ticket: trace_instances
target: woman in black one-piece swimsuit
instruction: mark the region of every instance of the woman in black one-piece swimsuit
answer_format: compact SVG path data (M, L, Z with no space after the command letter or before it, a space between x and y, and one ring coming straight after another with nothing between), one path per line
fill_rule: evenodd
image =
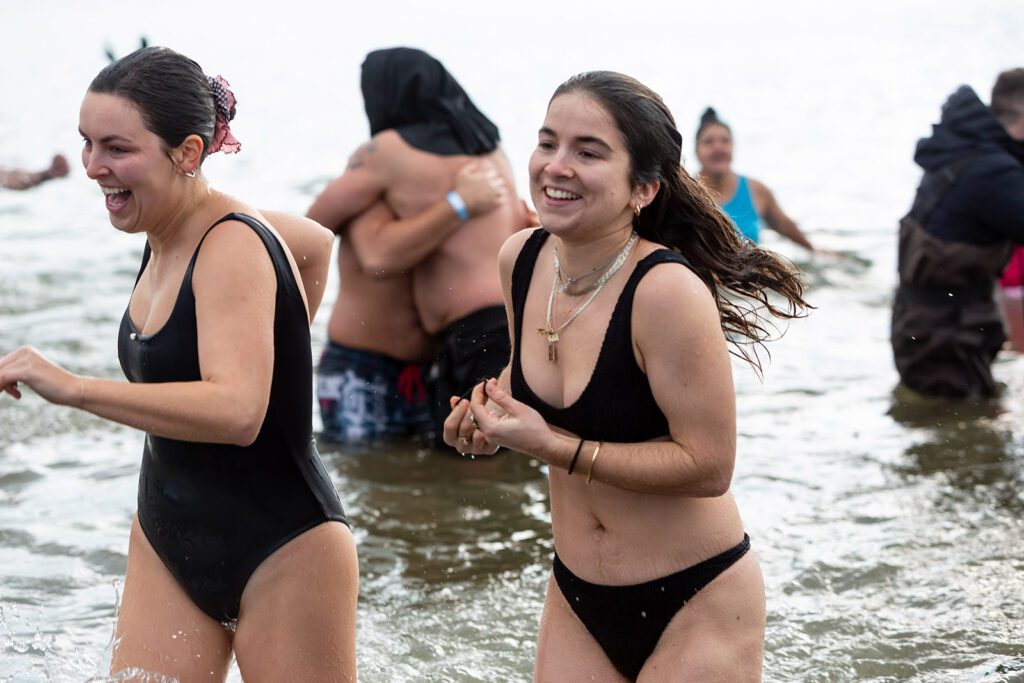
M531 193L544 229L516 234L506 242L499 259L513 346L512 362L499 378L477 386L469 402L452 396L452 412L445 424L445 440L463 453L489 453L503 445L548 463L555 555L538 640L535 680L650 680L751 681L761 676L765 619L763 580L729 487L735 459L735 402L725 333L742 352L765 337L756 316L746 316L722 290L760 298L771 313L789 318L802 314L802 284L787 264L745 240L680 164L682 139L666 106L656 94L632 78L609 72L592 72L569 79L553 95L530 165ZM770 288L786 299L784 309L764 297Z
M355 680L355 618L358 578L355 544L338 497L312 442L312 368L309 323L322 296L332 235L311 221L271 214L286 242L253 209L209 187L199 167L209 152L239 149L227 123L234 116L234 97L224 80L207 78L196 63L166 48L145 48L111 64L95 78L83 100L80 119L86 173L100 185L112 225L126 232L148 235L138 279L119 331L118 354L129 383L75 376L26 347L0 359L0 389L17 396L22 382L51 402L77 407L146 432L138 496L138 515L132 527L124 592L110 672L135 679L147 673L182 680L224 680L233 652L245 680ZM313 273L297 268L288 247Z

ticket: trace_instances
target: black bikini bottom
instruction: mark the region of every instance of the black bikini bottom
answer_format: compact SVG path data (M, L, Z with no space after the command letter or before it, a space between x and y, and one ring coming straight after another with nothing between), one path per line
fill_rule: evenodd
M620 586L598 585L582 580L564 565L556 554L553 563L553 574L561 592L577 616L599 644L611 662L620 673L632 680L638 676L644 664L653 651L664 630L675 615L693 596L741 558L750 548L749 537L745 533L743 540L736 546L686 569L667 576L640 584Z

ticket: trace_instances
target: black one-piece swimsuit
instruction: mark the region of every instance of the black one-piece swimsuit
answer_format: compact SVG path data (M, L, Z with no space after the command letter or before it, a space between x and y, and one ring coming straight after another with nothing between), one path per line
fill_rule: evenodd
M287 256L275 236L255 218L235 212L222 217L210 229L227 220L243 221L259 235L272 259L277 281L274 327L274 356L273 377L266 417L254 443L245 447L170 439L147 433L138 489L138 517L143 532L161 560L200 609L220 621L237 619L242 593L251 574L272 552L302 533L330 519L349 524L336 491L319 458L312 437L312 362L307 312ZM132 382L151 383L201 380L192 276L201 240L188 266L171 315L163 327L152 335L140 335L126 310L119 330L118 355L124 374ZM150 252L147 244L139 274L146 268Z

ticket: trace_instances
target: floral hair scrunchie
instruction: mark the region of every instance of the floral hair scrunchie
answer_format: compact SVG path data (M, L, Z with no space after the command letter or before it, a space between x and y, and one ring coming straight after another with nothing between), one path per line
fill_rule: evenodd
M213 77L207 76L207 80L214 95L216 112L215 127L209 150L211 154L219 151L229 154L240 152L241 144L233 135L228 124L235 116L236 99L229 87L229 83L220 75Z

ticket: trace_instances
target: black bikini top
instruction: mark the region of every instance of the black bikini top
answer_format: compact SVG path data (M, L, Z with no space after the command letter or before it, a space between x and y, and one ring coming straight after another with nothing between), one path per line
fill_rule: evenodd
M511 366L510 385L514 398L536 409L549 424L565 429L583 438L622 443L635 443L669 435L668 421L655 401L646 376L637 364L632 345L631 315L636 287L645 274L656 265L669 262L690 266L689 262L678 253L667 249L660 249L643 258L631 274L614 308L591 378L579 398L572 404L563 408L553 407L537 396L525 381L521 360L522 319L526 299L538 255L550 233L537 228L524 245L514 265L511 287L516 343Z

